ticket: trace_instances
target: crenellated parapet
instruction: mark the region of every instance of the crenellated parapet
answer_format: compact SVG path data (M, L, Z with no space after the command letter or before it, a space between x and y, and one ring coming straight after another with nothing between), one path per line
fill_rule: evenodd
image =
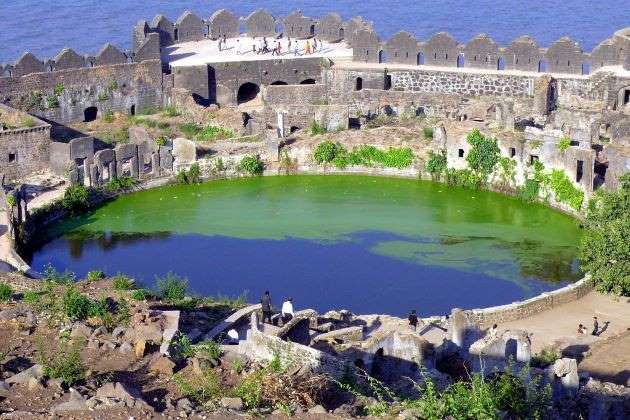
M108 44L95 56L80 55L67 47L52 59L41 60L30 53L26 53L13 64L0 65L0 76L17 77L33 73L46 72L127 62L137 62L160 59L162 49L178 43L195 42L207 39L232 38L244 35L251 37L284 37L304 39L314 36L328 42L344 42L353 48L353 60L358 62L399 64L453 68L460 67L500 71L520 71L568 74L587 74L607 66L618 66L630 71L630 27L620 30L596 46L590 53L583 50L578 43L566 36L546 47L539 46L534 39L525 35L515 39L507 45L501 46L486 34L479 34L463 44L446 32L440 32L424 40L416 38L411 32L403 31L397 33L388 39L382 39L375 30L373 24L358 15L344 22L338 13L330 13L319 18L306 17L298 9L285 17L276 17L263 9L259 9L242 18L225 8L214 12L206 20L187 10L174 22L159 14L149 22L141 19L133 28L133 46L131 52L123 52Z

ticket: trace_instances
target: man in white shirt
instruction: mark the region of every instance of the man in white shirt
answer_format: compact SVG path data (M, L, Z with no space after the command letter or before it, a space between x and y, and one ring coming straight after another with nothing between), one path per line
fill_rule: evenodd
M285 323L291 320L294 315L293 300L290 296L282 305L282 310L281 308L283 322Z

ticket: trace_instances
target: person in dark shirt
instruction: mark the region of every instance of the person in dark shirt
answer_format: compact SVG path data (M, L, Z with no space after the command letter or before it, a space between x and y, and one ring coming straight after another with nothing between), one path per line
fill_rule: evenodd
M596 316L594 316L593 319L593 328L592 335L594 336L598 336L599 334L598 320Z
M416 311L417 310L412 310L408 317L409 324L410 328L414 330L415 332L417 329L418 321L418 317Z
M271 301L270 292L266 291L261 299L261 303L263 316L262 320L264 324L268 319L268 323L272 323L271 319L272 311L272 305Z

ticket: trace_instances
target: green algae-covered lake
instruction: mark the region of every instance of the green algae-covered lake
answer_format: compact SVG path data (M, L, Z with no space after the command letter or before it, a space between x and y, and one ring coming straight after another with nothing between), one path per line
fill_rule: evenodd
M401 315L414 308L424 315L446 313L453 307L468 308L504 304L561 287L580 278L575 256L581 233L578 221L538 204L529 204L495 193L450 188L445 185L408 179L349 176L288 176L215 181L196 186L172 186L126 195L89 214L62 222L49 230L51 240L33 253L32 266L40 271L48 262L61 270L68 268L81 276L94 269L131 274L147 286L169 270L189 278L191 291L203 295L238 295L247 290L251 301L256 301L264 290L270 290L277 307L286 296L293 296L297 308L312 307L321 311L343 307L359 313L387 313Z

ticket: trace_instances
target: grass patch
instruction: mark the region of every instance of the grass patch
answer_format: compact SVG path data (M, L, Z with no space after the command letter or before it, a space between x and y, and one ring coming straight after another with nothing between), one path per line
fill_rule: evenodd
M8 302L11 298L13 294L13 290L11 286L1 281L0 286L0 301L3 302Z
M188 280L177 275L169 271L164 278L157 277L157 289L159 297L168 302L176 302L185 298L188 287Z

